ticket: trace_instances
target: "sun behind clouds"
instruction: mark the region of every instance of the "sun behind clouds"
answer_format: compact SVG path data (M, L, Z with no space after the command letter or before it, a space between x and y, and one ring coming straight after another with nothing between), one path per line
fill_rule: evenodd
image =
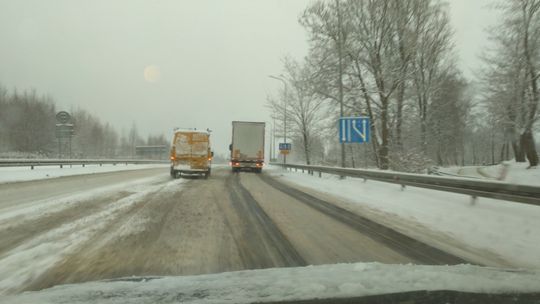
M154 83L159 81L161 77L161 75L159 67L155 65L148 65L150 66L146 66L144 70L144 78L147 82Z

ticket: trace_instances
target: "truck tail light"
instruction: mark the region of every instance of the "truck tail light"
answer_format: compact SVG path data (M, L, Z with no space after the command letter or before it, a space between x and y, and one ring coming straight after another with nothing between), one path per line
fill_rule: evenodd
M175 157L174 156L170 156L170 160L173 161L175 160Z

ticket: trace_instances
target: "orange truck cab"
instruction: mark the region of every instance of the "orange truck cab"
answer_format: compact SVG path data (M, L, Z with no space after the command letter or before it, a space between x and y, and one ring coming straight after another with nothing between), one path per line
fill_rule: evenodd
M211 163L213 155L210 144L210 132L208 131L185 129L178 129L175 130L170 153L170 158L171 162L170 173L173 178L178 178L183 175L201 175L208 179L211 172Z

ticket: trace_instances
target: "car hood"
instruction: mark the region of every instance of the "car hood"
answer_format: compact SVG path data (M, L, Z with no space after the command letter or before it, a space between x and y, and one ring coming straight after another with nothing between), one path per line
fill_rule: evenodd
M351 298L416 291L432 291L445 290L465 292L497 294L514 293L540 293L540 270L518 270L500 269L469 265L445 266L393 265L374 263L353 263L289 268L277 268L188 276L164 276L130 277L77 284L62 285L39 291L32 291L0 298L0 303L251 303L325 299Z

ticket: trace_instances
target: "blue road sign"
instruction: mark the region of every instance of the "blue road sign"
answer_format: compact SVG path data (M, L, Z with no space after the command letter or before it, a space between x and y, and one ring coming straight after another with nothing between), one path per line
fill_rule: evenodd
M280 151L287 150L287 151L291 150L292 146L291 143L279 143L279 149Z
M365 117L349 117L345 118L339 118L339 139L340 143L364 143L369 142L370 138L370 125L369 118Z

